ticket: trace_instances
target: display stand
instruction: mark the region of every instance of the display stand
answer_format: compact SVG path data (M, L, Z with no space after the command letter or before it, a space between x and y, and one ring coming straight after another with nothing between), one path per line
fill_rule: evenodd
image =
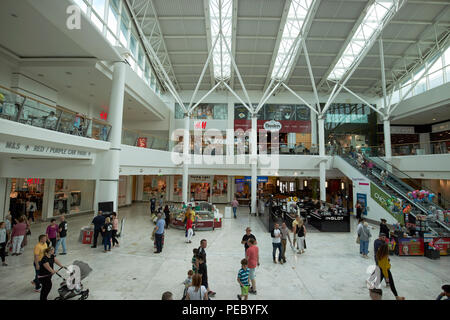
M350 232L350 219L348 214L340 215L323 215L317 210L309 212L309 216L308 223L317 229L322 232Z

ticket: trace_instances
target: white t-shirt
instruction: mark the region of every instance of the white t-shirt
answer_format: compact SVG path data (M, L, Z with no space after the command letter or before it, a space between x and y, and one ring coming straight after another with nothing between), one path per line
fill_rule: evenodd
M189 287L187 291L187 292L189 295L190 300L203 300L204 296L207 292L207 289L202 285L200 289L201 290L196 291L197 288L193 286Z
M275 243L281 243L281 237L277 237L281 235L281 231L278 229L274 229L274 233L273 231L275 237L273 239L272 237L272 242Z

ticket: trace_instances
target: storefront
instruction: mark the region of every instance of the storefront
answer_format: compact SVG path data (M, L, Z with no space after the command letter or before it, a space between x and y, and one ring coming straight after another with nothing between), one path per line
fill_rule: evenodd
M55 180L54 193L53 216L58 216L62 214L70 214L90 212L94 209L95 180L76 180L58 179Z
M166 176L151 175L147 175L143 177L144 181L143 182L143 199L144 201L148 201L153 197L157 198L158 199L166 194L168 180L168 177Z
M26 203L27 199L36 204L36 210L34 213L34 218L38 219L42 217L42 211L44 194L44 190L45 180L37 178L11 178L8 182L11 186L9 194L10 201L9 208L12 216L17 218L22 215L26 215Z
M190 192L189 196L189 200L211 202L215 204L220 203L229 203L229 197L230 189L228 176L218 175L190 175L188 182ZM169 195L169 200L175 202L182 202L182 190L183 180L181 175L166 177L172 186L172 194Z

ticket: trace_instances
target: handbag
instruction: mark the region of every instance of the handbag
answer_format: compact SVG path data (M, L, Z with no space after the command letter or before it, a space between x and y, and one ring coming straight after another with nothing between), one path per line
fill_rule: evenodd
M358 235L356 239L356 243L359 244L360 244L360 236Z

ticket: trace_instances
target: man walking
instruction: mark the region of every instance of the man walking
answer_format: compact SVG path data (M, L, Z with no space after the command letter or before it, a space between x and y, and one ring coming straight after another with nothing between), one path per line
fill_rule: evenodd
M157 218L157 220L155 230L155 234L156 250L157 251L153 253L161 253L162 249L162 243L164 231L165 224L165 220L163 219L161 213L158 213Z
M61 214L60 221L57 238L57 242L55 248L55 256L57 255L59 246L62 245L63 250L63 254L62 252L61 255L65 255L67 253L66 250L66 238L67 234L68 226L67 222L65 220L65 216Z
M252 286L251 287L248 293L257 294L256 285L256 267L260 265L259 260L259 250L257 246L256 245L256 240L254 239L249 239L248 241L249 247L246 252L246 258L248 262L249 274L249 278L251 281Z
M256 242L256 238L251 232L251 228L249 227L246 228L246 233L243 237L241 243L242 244L244 244L245 252L244 251L244 256L246 256L246 252L249 247L248 242L249 239L254 239Z
M236 215L237 209L239 205L239 203L235 197L234 199L231 203L233 210L234 218L238 217Z
M105 218L102 213L102 211L98 211L98 215L92 220L92 224L94 225L94 233L93 246L92 244L91 248L96 248L97 246L98 234L102 232L101 229L105 223Z
M35 292L39 292L40 288L41 290L41 285L39 281L38 275L39 275L40 264L39 264L42 259L44 255L44 252L47 248L47 236L44 234L39 236L39 241L36 245L34 249L34 259L33 263L35 271L35 276L34 280L31 281L31 284L35 286Z
M282 251L281 258L284 264L285 262L286 264L286 259L285 255L286 251L287 240L289 240L290 245L292 246L292 245L289 233L289 228L287 228L287 226L285 222L282 223L281 234L281 239Z
M198 249L198 255L202 257L203 259L203 263L205 264L204 269L206 270L207 267L206 262L207 262L206 257L206 253L207 241L206 239L202 239L200 242L200 246ZM209 286L206 288L208 292L208 296L213 296L217 293L209 289ZM200 271L199 272L200 274Z
M272 232L272 236L273 254L273 261L276 265L277 261L276 258L276 254L277 248L279 252L278 259L281 265L282 264L283 264L282 258L281 241L281 232L279 228L279 223L275 224L274 229Z
M378 250L382 245L386 243L386 234L382 233L380 233L378 239L375 239L374 244L374 259L376 263L378 265L376 255Z

